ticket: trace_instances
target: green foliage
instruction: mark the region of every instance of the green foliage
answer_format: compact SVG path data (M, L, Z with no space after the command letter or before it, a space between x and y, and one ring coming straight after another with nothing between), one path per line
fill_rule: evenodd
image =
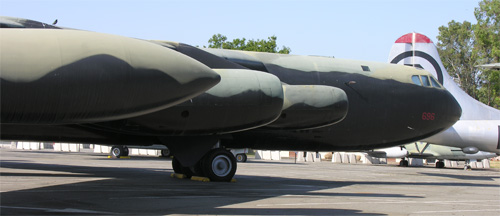
M478 62L477 50L474 49L474 35L472 31L472 23L465 21L461 23L452 20L447 27L443 26L439 27L438 44L438 50L444 66L452 77L458 78L456 80L463 90L473 97L475 97L478 85L480 81L478 77L479 70L476 66Z
M208 41L209 45L207 46L210 48L229 49L236 50L252 51L263 52L276 53L289 54L292 50L288 47L283 46L281 49L278 49L276 41L277 41L277 37L275 36L268 37L268 40L262 40L264 39L256 40L248 40L248 42L245 38L239 39L234 39L231 41L227 41L227 37L223 35L219 34L214 34Z
M483 75L485 81L481 87L478 92L478 96L479 100L486 104L487 104L498 109L500 108L500 71L498 70L485 70L487 71L483 71L482 77Z
M484 0L479 3L479 7L475 9L475 15L477 22L474 29L474 33L476 36L476 46L479 51L478 51L481 58L481 64L500 63L500 0ZM479 90L479 100L493 107L500 108L500 72L497 70L483 70L480 76L482 83L481 87Z
M475 16L477 20L477 24L475 26L474 33L477 38L477 47L482 51L481 54L485 63L496 62L500 62L500 1L496 0L484 0L479 3L479 7L475 9Z
M467 21L461 23L452 20L447 26L441 26L439 29L438 44L438 50L445 67L448 71L456 80L463 90L473 97L488 105L496 108L500 108L500 72L497 70L489 70L478 67L479 65L500 62L500 0L483 0L479 4L474 13L478 24L472 24Z

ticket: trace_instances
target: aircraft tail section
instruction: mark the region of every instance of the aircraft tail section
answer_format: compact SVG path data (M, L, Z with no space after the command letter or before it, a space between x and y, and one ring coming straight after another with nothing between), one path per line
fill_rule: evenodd
M409 33L402 36L396 40L390 52L388 62L396 64L402 64L424 69L428 71L437 78L440 83L456 98L462 108L462 113L461 120L500 120L500 111L479 102L471 97L459 87L449 75L442 63L436 47L432 41L425 35L418 33Z

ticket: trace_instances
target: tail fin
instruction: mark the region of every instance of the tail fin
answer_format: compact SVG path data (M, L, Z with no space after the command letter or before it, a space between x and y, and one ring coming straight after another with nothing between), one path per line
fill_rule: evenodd
M446 74L449 78L448 74L444 68L436 48L431 40L426 36L422 34L416 33L409 33L398 38L390 51L389 60L390 63L398 64L402 64L422 68L428 71L437 78L440 83L444 85L445 81L443 75Z
M458 86L449 75L442 63L436 47L432 41L425 35L418 33L408 33L397 39L390 52L388 62L396 64L402 64L422 68L426 70L436 77L441 84L456 98L462 108L462 115L461 120L496 120L500 119L500 111L485 105L471 97Z

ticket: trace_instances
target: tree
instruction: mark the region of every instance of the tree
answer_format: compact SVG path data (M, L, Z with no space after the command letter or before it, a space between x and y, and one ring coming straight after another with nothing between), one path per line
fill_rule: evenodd
M463 90L473 97L488 105L496 108L500 108L500 72L493 70L487 70L477 66L484 64L500 62L500 1L496 0L484 0L479 3L479 7L475 8L475 16L478 24L472 24L466 20L462 23L453 20L446 26L440 26L439 31L438 42L437 47L445 68L447 69L451 76L455 77L457 82Z
M223 35L219 34L214 34L208 41L209 45L207 46L210 48L229 49L250 51L265 52L276 53L289 54L292 50L288 47L283 46L281 49L278 49L276 41L277 41L277 37L275 36L268 37L268 40L261 39L259 40L248 40L248 42L245 38L239 39L233 39L233 41L227 41L227 37Z
M225 42L226 42L227 38L227 37L220 34L215 34L208 40L209 44L209 48L218 48L222 49Z
M479 7L475 9L475 16L477 20L477 23L474 27L474 33L476 36L476 45L480 58L481 64L500 63L500 1L496 0L485 0L479 3ZM500 72L497 70L483 70L480 75L482 82L480 87L478 96L481 101L493 107L500 108Z
M451 76L457 78L455 80L464 91L473 97L477 98L476 96L478 85L480 81L478 74L480 69L476 67L478 63L478 56L477 49L474 49L474 45L475 41L471 23L466 21L462 23L453 20L447 24L449 25L439 27L438 43L437 45L440 56L444 66L450 74Z

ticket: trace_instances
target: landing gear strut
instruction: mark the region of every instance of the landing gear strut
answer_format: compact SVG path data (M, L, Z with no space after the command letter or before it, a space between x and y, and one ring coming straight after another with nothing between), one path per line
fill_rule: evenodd
M470 164L470 160L467 160L465 161L464 170L468 171L466 170L472 170L472 168Z

